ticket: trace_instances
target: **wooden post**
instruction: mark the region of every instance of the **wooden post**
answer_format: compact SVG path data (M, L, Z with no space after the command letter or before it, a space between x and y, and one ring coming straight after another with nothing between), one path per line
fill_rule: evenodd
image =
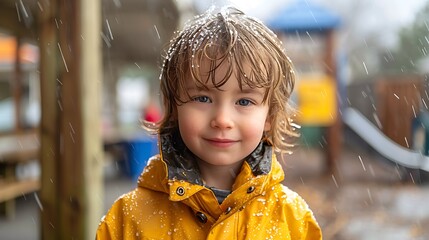
M40 130L41 150L40 154L41 172L41 188L40 192L41 208L41 239L59 239L59 229L57 225L59 221L58 202L59 175L58 166L60 162L59 122L60 104L57 98L58 77L57 54L57 31L55 22L57 11L57 5L56 1L41 1L40 3L44 11L40 13L40 34L39 38L40 58L40 78L41 100L41 117Z
M96 0L90 1L80 0L81 26L81 32L83 39L79 38L82 43L80 65L81 65L80 78L81 107L83 123L82 129L83 137L83 168L84 191L82 198L85 204L83 209L85 216L82 226L84 229L84 239L94 239L95 233L103 214L103 206L104 200L102 174L103 166L103 156L101 132L101 99L102 69L102 49L100 36L101 26L101 0ZM74 162L74 159L69 160Z
M327 128L326 137L327 143L326 158L328 170L333 173L336 167L336 162L340 153L342 140L341 137L341 118L339 110L339 101L337 93L336 100L337 106L334 115L335 115L335 119L333 124ZM329 29L326 34L326 45L327 43L325 61L326 65L327 73L331 78L334 82L336 93L338 92L338 86L336 74L336 59L335 38L334 29Z
M17 36L16 39L15 55L14 70L14 76L15 77L11 78L12 82L11 84L14 102L15 112L15 116L14 131L17 132L21 130L22 130L22 116L21 118L22 106L21 100L22 96L22 69L20 59L21 40L21 37Z
M45 7L51 9L42 17L41 60L42 96L42 128L42 186L41 197L43 209L42 214L42 239L93 239L102 213L102 151L100 115L101 49L99 36L101 25L101 9L99 0L89 1L80 0L74 1L65 1L58 0L49 2Z

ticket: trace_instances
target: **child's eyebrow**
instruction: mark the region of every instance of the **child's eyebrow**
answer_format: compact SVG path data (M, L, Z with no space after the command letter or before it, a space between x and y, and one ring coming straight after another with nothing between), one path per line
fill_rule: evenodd
M256 92L257 93L261 93L265 91L265 88L255 87L243 86L240 91L240 92L245 93L252 93Z
M248 94L255 94L264 95L265 91L265 89L263 88L256 88L244 87L239 91L237 92Z

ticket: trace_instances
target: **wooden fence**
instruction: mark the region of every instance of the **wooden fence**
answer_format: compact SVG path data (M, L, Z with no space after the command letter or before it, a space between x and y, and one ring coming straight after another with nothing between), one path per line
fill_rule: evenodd
M412 131L412 120L419 114L421 107L425 108L425 103L429 103L426 95L425 94L423 77L415 75L408 75L406 76L385 76L376 81L375 86L377 112L380 122L380 126L383 133L397 143L405 147L409 148L411 147Z

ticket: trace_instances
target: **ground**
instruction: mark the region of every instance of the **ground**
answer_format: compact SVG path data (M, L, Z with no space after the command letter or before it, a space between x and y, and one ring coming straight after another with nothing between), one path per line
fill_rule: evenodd
M350 240L359 239L396 239L400 240L409 239L429 239L429 211L429 206L426 202L429 197L429 184L417 184L419 177L416 171L410 173L392 163L371 151L346 149L341 152L333 173L325 169L324 153L321 149L307 148L295 149L294 154L284 157L284 165L286 176L284 183L299 193L308 203L312 209L324 233L324 239L345 239Z

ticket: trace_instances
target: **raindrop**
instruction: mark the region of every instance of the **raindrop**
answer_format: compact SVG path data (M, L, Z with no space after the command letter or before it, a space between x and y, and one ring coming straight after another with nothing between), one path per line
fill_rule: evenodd
M375 173L374 169L370 163L369 168L370 172L373 177L375 177Z
M56 24L57 29L59 29L59 25L57 19L55 17L54 20Z
M394 93L394 96L399 100L400 99L398 95Z
M339 188L338 184L334 175L332 174L331 176L334 183L337 188Z
M427 56L428 51L427 51L426 47L423 47L421 50L424 56Z
M369 74L368 71L367 67L365 63L366 62L362 62L363 65L366 73L368 75Z
M360 155L358 157L360 161L364 171L366 171L366 169L362 159Z
M26 18L28 18L29 17L27 12L22 1L23 0L20 0L20 4Z
M315 43L313 39L308 31L306 31L306 33L313 44L314 46L315 44Z
M35 191L34 196L36 201L41 211L43 211L43 207L39 198L36 192Z
M397 164L395 168L396 171L395 171L399 179L402 179L402 174L400 172L399 167Z
M69 122L70 129L71 129L73 134L75 134L75 131L71 123Z
M428 107L424 99L423 98L421 99L426 109L428 109Z
M106 44L109 49L111 46L110 42L106 36L103 32L100 32L102 38Z
M367 193L371 203L373 203L373 199L369 188L367 188Z
M161 40L159 32L155 24L154 27L154 28L157 34L159 40L160 38Z
M115 39L113 37L113 36L110 26L108 19L106 19L106 22L109 33L111 40Z
M42 6L38 0L37 2L38 6L41 12L45 11L44 10Z
M57 100L57 102L59 106L61 111L63 111L63 108L61 103L60 100Z
M409 174L411 179L414 184L415 184L415 181L413 176L411 172Z
M61 49L60 43L57 43L60 53L62 57L62 59L64 63L66 70L66 72L69 72L66 61L65 60L63 53Z
M19 22L21 22L21 19L19 9L17 3L15 3L17 14Z
M375 112L373 113L373 117L379 129L382 129L382 125L380 120Z
M69 134L70 132L70 136L71 138L73 143L75 143L75 142L72 132L70 130Z

